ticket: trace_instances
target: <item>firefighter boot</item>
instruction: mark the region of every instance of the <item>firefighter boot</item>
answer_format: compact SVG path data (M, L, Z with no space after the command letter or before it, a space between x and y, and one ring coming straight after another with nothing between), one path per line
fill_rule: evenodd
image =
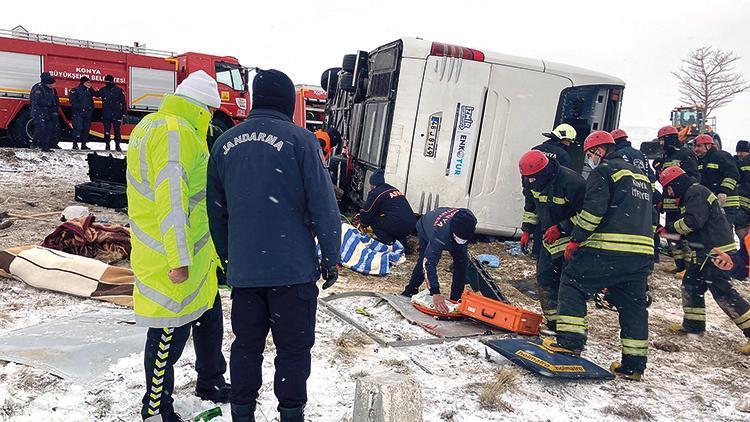
M73 150L77 150L79 149L78 144L77 142L73 142L72 149Z
M744 355L750 355L750 338L747 339L747 344L741 347L740 349L740 353Z
M620 362L615 361L611 363L610 367L610 371L616 376L622 378L635 381L641 381L642 373L624 368Z
M83 150L90 150L90 149L86 144L86 142L82 142L81 145L80 149Z
M231 389L231 384L228 383L223 386L214 386L210 388L200 388L196 387L194 394L198 397L203 400L210 401L216 404L221 403L229 403L230 399Z
M554 353L559 353L566 354L578 357L580 357L582 350L578 349L571 349L565 348L557 344L556 339L551 337L547 337L542 339L542 347L547 350Z
M681 335L697 335L702 336L704 333L704 331L697 332L693 331L689 331L685 329L681 323L673 323L668 326L670 332L672 332Z

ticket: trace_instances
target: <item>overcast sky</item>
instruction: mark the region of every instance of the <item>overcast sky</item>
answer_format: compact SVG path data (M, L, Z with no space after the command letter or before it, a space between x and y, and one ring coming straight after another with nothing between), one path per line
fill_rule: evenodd
M681 60L691 48L705 44L732 51L742 57L736 68L750 80L750 2L725 0L701 1L524 1L369 1L247 1L184 2L130 1L111 6L104 2L68 2L36 0L32 2L4 2L0 28L9 29L20 24L30 31L107 42L127 44L138 41L150 47L178 52L193 51L237 56L244 65L283 69L297 83L318 84L321 72L326 68L340 65L342 56L360 49L369 50L403 36L413 36L486 50L560 62L592 69L623 78L626 82L621 126L659 127L669 123L669 111L680 102L676 82L670 72L679 68ZM750 93L742 94L730 105L716 112L718 131L729 147L738 139L750 139Z

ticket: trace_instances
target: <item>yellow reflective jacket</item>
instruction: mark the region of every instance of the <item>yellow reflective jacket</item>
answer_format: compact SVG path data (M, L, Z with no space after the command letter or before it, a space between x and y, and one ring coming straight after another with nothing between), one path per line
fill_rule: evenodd
M195 320L212 307L217 291L216 266L217 262L215 249L210 237L206 205L206 174L209 153L205 142L211 116L209 111L185 98L168 94L157 112L148 115L132 130L127 155L127 192L132 244L131 263L135 275L134 308L137 324L149 327L177 327ZM189 277L184 283L174 284L168 277L168 270L184 266L189 267Z

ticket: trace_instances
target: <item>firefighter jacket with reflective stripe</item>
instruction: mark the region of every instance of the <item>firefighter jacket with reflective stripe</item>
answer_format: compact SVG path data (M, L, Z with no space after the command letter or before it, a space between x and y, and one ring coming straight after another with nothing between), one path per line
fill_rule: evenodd
M701 174L701 184L705 186L715 194L723 193L727 195L727 200L724 207L735 207L739 206L739 198L736 193L737 183L739 179L739 173L736 163L728 153L711 148L707 152L704 156L700 158L699 170Z
M615 149L622 158L627 162L633 165L643 172L654 184L657 180L657 179L644 154L640 151L632 147L631 141L626 140L622 140L617 142L616 141Z
M571 220L580 210L583 203L586 182L581 175L563 166L559 166L550 183L540 191L536 191L532 186L524 191L525 198L524 219L521 230L533 232L536 224L540 225L543 234L550 226L557 225L561 231L561 236L554 244L542 243L546 250L554 257L562 253L570 239L570 234L574 228Z
M573 219L575 225L572 235L572 240L581 243L581 248L589 248L601 253L614 255L633 254L653 255L654 251L653 231L652 196L651 183L647 176L635 167L622 159L616 151L605 156L602 163L592 170L586 182L585 198L582 209Z
M166 95L158 112L147 115L132 131L127 156L127 192L132 244L131 263L135 275L134 308L137 323L149 327L178 327L197 319L212 306L217 293L216 252L210 236L206 205L206 190L208 153L206 137L211 115L208 109L183 97ZM185 266L189 268L189 278L181 284L174 284L168 277L168 270Z
M750 210L750 156L743 158L735 157L739 176L737 193L739 197L740 205L743 209Z
M700 182L701 176L698 167L698 159L692 151L685 147L676 148L667 146L664 159L660 164L660 168L658 172L668 167L677 166L681 167L686 173L686 174ZM664 195L663 202L663 211L668 212L672 211L676 212L680 209L675 198Z
M699 265L710 254L717 255L711 249L716 248L724 252L729 253L736 251L736 247L732 227L728 222L716 196L706 187L697 183L692 183L683 193L675 192L680 195L681 217L673 223L669 223L666 227L668 232L680 234L687 239L692 250L696 253Z

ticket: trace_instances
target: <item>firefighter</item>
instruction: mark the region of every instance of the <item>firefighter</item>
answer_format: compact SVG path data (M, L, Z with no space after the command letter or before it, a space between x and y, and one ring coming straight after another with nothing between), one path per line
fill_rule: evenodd
M97 95L102 98L103 105L102 108L102 119L104 127L104 133L105 149L110 150L111 131L114 131L115 147L115 151L121 151L121 127L123 116L127 114L127 105L124 91L114 83L114 78L111 74L104 77L105 82L105 86L98 90Z
M662 199L661 193L656 188L656 184L657 178L646 157L641 151L632 147L632 143L628 139L628 135L623 129L616 129L610 132L615 142L615 149L625 161L635 166L651 180L652 188L654 209L653 214L654 225L659 225L658 204ZM654 236L654 261L659 262L659 252L658 247L660 242L657 233Z
M587 163L592 169L586 183L585 197L581 211L573 218L574 228L564 253L565 259L569 261L562 271L559 295L557 329L557 345L549 338L546 343L554 350L579 355L586 342L586 299L606 287L609 301L617 308L619 314L622 362L613 362L610 368L615 375L633 380L640 380L646 366L648 345L647 280L653 258L652 191L650 180L634 166L626 162L615 149L615 143L610 134L604 131L594 131L585 139L584 148Z
M750 142L743 140L737 141L735 158L739 176L737 193L739 197L740 207L735 218L735 225L740 239L744 238L748 231L748 226L750 226Z
M690 176L700 181L700 174L698 168L698 161L694 153L683 145L679 139L677 129L672 126L666 126L659 129L657 136L660 144L664 150L664 155L662 159L654 161L654 166L656 170L657 176L663 168L674 166L679 166ZM681 241L672 246L672 255L675 261L676 267L672 272L679 273L685 271L686 267L685 259L688 259L689 251L687 245ZM665 214L665 219L666 223L674 222L679 216L679 205L674 197L667 195L663 195L661 209Z
M739 173L736 162L729 154L715 148L713 139L710 135L700 134L693 141L693 151L700 159L699 168L701 176L701 183L717 196L719 203L724 209L727 221L732 226L740 204L737 192L737 185L739 178Z
M55 80L49 72L42 72L40 76L40 82L34 85L30 91L31 116L33 120L34 128L33 139L32 143L34 148L40 148L44 151L48 151L57 145L57 139L59 120L58 107L59 109L59 100L57 92L55 88Z
M412 208L404 195L401 191L385 182L383 170L377 170L371 175L369 182L372 187L365 203L359 214L360 223L365 227L371 227L377 239L386 244L391 245L397 240L406 248L407 244L407 236L413 232L417 220Z
M526 181L531 195L527 195L524 211L524 221L522 225L522 248L526 244L536 225L540 225L543 233L543 247L540 252L536 268L538 286L541 305L548 329L554 331L557 318L557 307L560 276L564 263L563 252L569 240L573 227L572 219L581 208L585 191L585 181L582 176L552 160L539 151L531 150L523 155L518 163L521 175Z
M148 115L134 128L127 158L127 189L132 243L131 264L135 274L134 309L137 324L148 327L144 359L146 379L146 392L143 397L141 415L145 421L180 421L173 408L174 365L178 360L192 331L196 360L197 382L194 393L202 399L217 402L229 402L230 386L225 382L226 362L222 354L223 317L216 276L218 259L210 236L205 195L208 154L206 137L213 110L221 105L216 81L202 70L189 75L177 88L174 95L166 95L158 111Z
M549 139L532 149L541 151L550 158L554 158L561 165L568 168L572 168L572 160L567 150L576 137L576 131L571 125L563 123L559 125L550 133L543 133L541 134Z
M442 313L449 313L445 298L440 291L440 286L437 274L437 266L443 251L448 251L453 259L453 267L450 300L455 302L459 300L463 292L466 281L466 270L468 262L468 242L474 234L477 221L474 215L470 210L463 208L453 208L441 207L429 212L417 221L416 227L419 238L419 256L414 268L409 282L402 293L403 296L410 297L417 293L420 286L426 279L435 309Z
M232 386L231 410L233 422L253 421L259 390L262 385L263 354L269 329L276 349L274 387L281 422L303 422L307 395L307 382L311 369L311 349L315 341L315 326L318 289L316 283L322 275L325 280L323 290L334 284L338 276L341 222L332 184L322 161L321 150L314 134L293 124L295 93L293 82L279 70L260 70L254 78L252 88L252 109L247 120L224 133L214 144L209 165L208 201L211 230L220 258L228 263L227 280L232 288L232 329L236 337L231 347L230 366ZM316 237L320 247L322 263L316 251Z
M81 76L79 85L70 91L69 98L72 110L73 140L73 149L77 151L79 143L81 150L88 150L86 143L88 139L94 108L94 97L96 93L91 86L90 79L85 76Z
M678 234L686 238L695 250L694 255L682 281L683 322L671 325L670 330L682 334L694 333L699 335L706 331L705 293L708 290L722 310L730 317L748 339L747 344L740 349L741 354L750 355L750 305L734 288L730 282L730 274L733 264L728 254L736 251L734 235L716 196L706 187L700 184L678 167L671 167L664 170L660 176L660 183L671 195L680 198L682 212L680 218L660 229L661 234Z

